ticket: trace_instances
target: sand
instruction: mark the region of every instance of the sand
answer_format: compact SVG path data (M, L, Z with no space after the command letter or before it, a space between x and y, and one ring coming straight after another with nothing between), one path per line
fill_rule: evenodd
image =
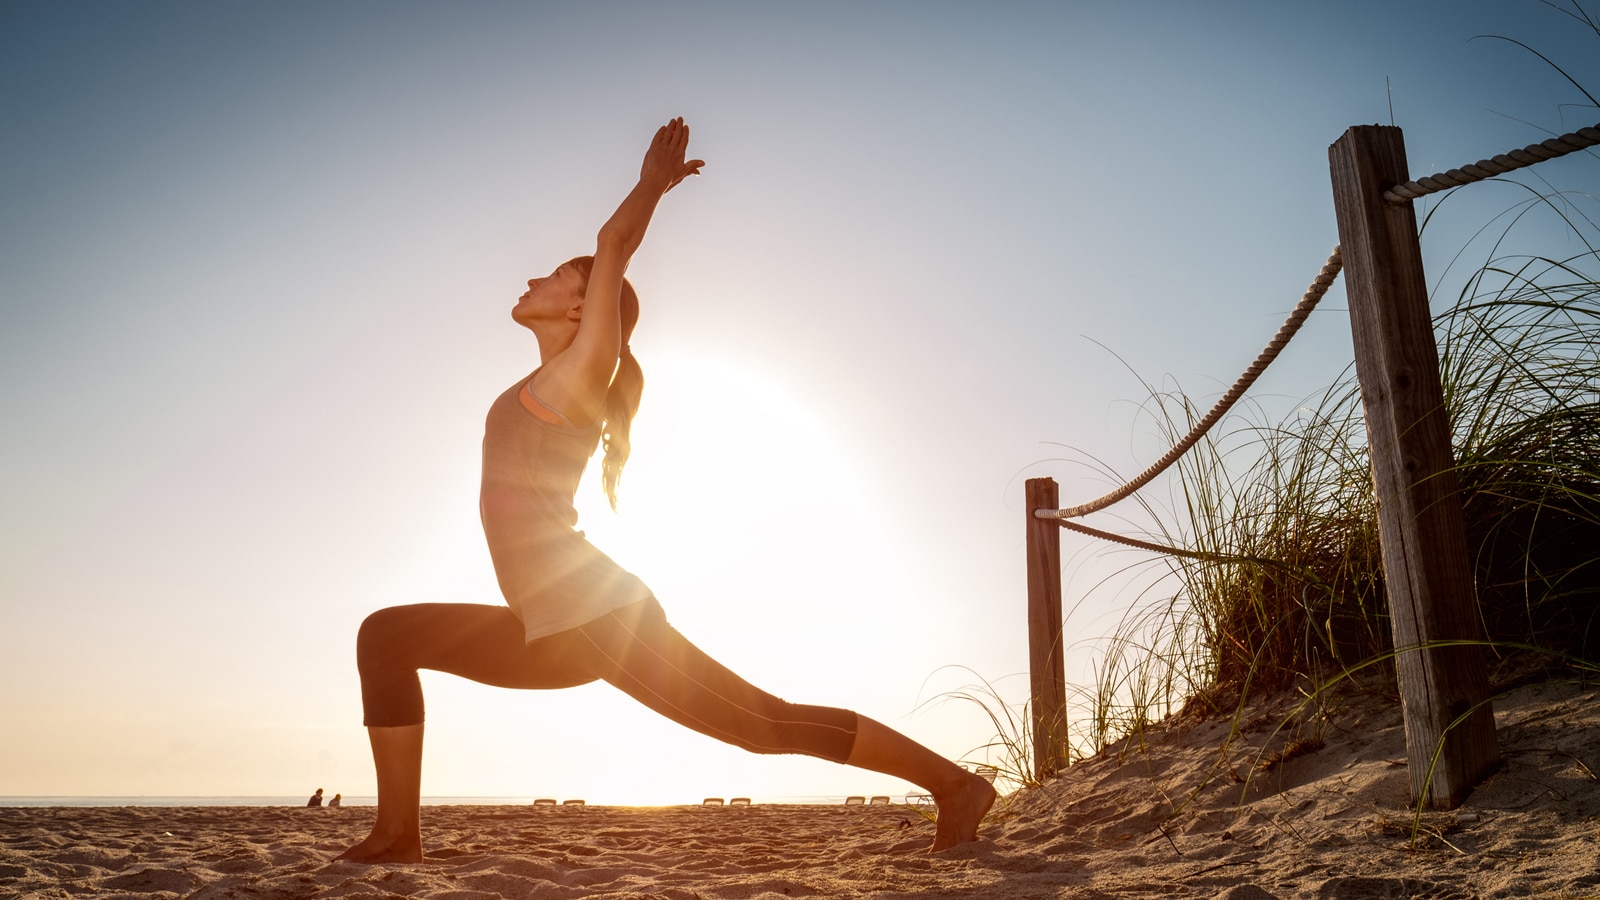
M363 866L329 860L367 832L372 808L0 808L0 897L280 898L333 897L521 898L628 897L692 900L807 897L1184 898L1600 898L1600 704L1592 687L1547 685L1522 689L1496 703L1504 766L1457 811L1425 814L1414 835L1398 710L1374 698L1354 696L1289 717L1290 703L1253 711L1227 745L1228 722L1179 717L996 806L979 841L929 856L932 825L912 807L783 806L658 808L455 806L423 809L428 854L423 864Z

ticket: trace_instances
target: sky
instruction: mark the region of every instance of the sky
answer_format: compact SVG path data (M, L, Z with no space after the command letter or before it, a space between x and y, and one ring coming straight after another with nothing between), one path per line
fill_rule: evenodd
M538 365L536 342L508 317L525 280L583 252L629 187L653 129L682 114L706 170L666 196L630 272L644 309L632 344L648 379L616 515L591 477L579 493L580 528L652 587L680 631L754 683L790 700L855 708L954 758L979 759L995 731L976 704L941 697L977 683L1014 705L1027 693L1023 481L1053 476L1066 503L1097 497L1110 483L1088 458L1131 475L1166 449L1142 408L1148 383L1212 402L1264 345L1337 243L1326 150L1352 124L1401 126L1415 177L1596 123L1582 93L1519 41L1599 86L1595 33L1539 1L1349 0L1334 14L1311 4L1271 2L841 3L5 3L0 14L0 722L0 795L369 795L375 791L353 652L359 622L378 607L421 601L501 603L476 514L482 418L496 394ZM659 719L606 685L532 694L424 673L429 719L423 793L432 796L544 796L639 804L906 792L905 782L799 757L754 757ZM1158 560L1063 535L1070 682L1089 677L1096 643L1161 572ZM1342 375L1352 355L1340 286L1251 394L1264 411L1286 413ZM1512 202L1513 187L1488 184L1458 208L1463 228ZM1592 158L1543 165L1540 177L1593 191ZM1448 228L1428 259L1449 262Z

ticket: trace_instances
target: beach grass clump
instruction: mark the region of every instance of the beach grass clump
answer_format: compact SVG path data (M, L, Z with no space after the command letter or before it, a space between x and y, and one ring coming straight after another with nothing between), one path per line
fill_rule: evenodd
M1153 525L1141 536L1188 552L1151 561L1163 574L1135 598L1111 635L1095 639L1089 683L1069 687L1069 737L1074 758L1138 747L1147 726L1181 710L1203 718L1236 716L1252 702L1292 689L1312 696L1334 682L1397 696L1393 644L1360 391L1351 366L1329 388L1279 421L1263 423L1259 405L1229 416L1175 465L1170 508L1135 495ZM1578 251L1562 257L1503 253L1511 227L1528 221L1523 207L1451 295L1434 298L1444 397L1492 687L1500 691L1533 678L1600 676L1600 249L1600 226L1576 211L1595 198L1542 194L1525 203L1559 215ZM997 737L977 752L1015 786L1032 786L1029 716L1006 705L992 683L942 696L972 702L988 712ZM1204 411L1182 391L1152 392L1147 411L1170 440L1184 435Z
M1594 277L1595 250L1591 246L1578 256L1557 260L1541 257L1494 261L1480 270L1441 324L1446 343L1442 361L1458 462L1457 469L1485 632L1490 640L1536 646L1584 660L1600 659L1600 288Z
M969 750L961 761L963 766L983 767L993 773L995 784L1004 792L1010 789L1037 786L1032 760L1033 730L1029 706L1025 703L1019 707L1006 702L997 686L971 669L957 666L947 668L958 669L975 679L971 683L936 695L924 705L954 702L974 705L984 713L993 729L993 736L983 744Z
M1564 674L1591 680L1600 669L1600 229L1600 201L1590 194L1557 190L1537 172L1452 191L1418 203L1425 244L1431 245L1429 267L1442 385L1481 627L1494 689ZM1383 565L1360 388L1352 364L1330 386L1283 417L1268 418L1261 403L1241 405L1180 458L1168 477L1170 504L1134 495L1150 525L1138 536L1185 551L1151 561L1158 577L1132 600L1114 633L1097 641L1090 684L1080 687L1070 731L1077 753L1094 753L1132 736L1175 707L1203 716L1235 715L1249 702L1291 689L1311 694L1336 681L1397 695ZM1209 407L1178 389L1158 390L1147 383L1146 415L1164 439L1177 442ZM1480 204L1495 191L1512 199L1497 211ZM1593 169L1597 154L1572 159Z
M1388 693L1395 692L1392 640L1360 393L1352 366L1327 390L1279 422L1261 422L1258 408L1235 414L1178 462L1169 510L1144 505L1157 523L1148 536L1191 551L1164 561L1179 588L1165 599L1135 608L1101 654L1093 696L1097 709L1075 731L1079 743L1103 747L1112 721L1142 718L1152 698L1127 686L1156 683L1185 697L1186 708L1201 715L1228 714L1253 698L1345 679ZM1532 192L1512 209L1504 229L1479 231L1486 253L1449 297L1435 291L1442 378L1483 634L1497 685L1563 671L1591 676L1600 662L1600 252L1591 196ZM1508 252L1516 229L1533 221L1535 211L1553 215L1573 252L1560 256ZM1168 437L1183 435L1197 418L1198 405L1180 391L1153 392L1149 408Z
M1600 258L1585 234L1594 222L1570 217L1550 196L1534 201L1562 214L1583 247L1570 257L1492 256L1478 266L1437 322L1443 384L1484 639L1492 647L1541 647L1555 656L1600 659L1600 281ZM1194 614L1206 626L1213 684L1227 691L1283 689L1299 677L1315 680L1387 652L1392 643L1384 599L1383 571L1358 389L1348 374L1312 408L1274 426L1243 425L1260 450L1242 478L1202 456L1179 471L1196 545L1213 556L1181 562L1178 569Z
M1248 399L1193 445L1168 474L1171 504L1157 504L1144 491L1130 498L1150 525L1130 535L1177 549L1148 563L1156 574L1122 605L1126 612L1112 634L1074 642L1094 652L1088 684L1069 685L1068 735L1075 758L1139 746L1146 727L1174 712L1239 718L1248 704L1292 689L1311 699L1337 683L1398 697L1393 644L1361 394L1353 363L1326 389L1283 418L1271 419ZM1425 245L1442 229L1457 235L1453 257L1427 254L1441 378L1479 614L1492 689L1503 691L1531 679L1600 677L1600 225L1600 198L1552 187L1543 171L1526 171L1417 201ZM1210 409L1179 389L1159 390L1146 381L1145 417L1174 445ZM1487 216L1458 201L1461 192L1513 191L1511 203ZM1015 760L1026 759L1028 736L992 713L1000 746ZM1571 108L1600 111L1600 99L1549 58L1508 37L1549 65L1589 101ZM1600 22L1575 2L1572 9L1548 3L1600 38ZM1600 154L1591 149L1569 161L1593 166ZM1091 459L1088 465L1120 483L1110 467ZM1003 704L992 691L979 705Z

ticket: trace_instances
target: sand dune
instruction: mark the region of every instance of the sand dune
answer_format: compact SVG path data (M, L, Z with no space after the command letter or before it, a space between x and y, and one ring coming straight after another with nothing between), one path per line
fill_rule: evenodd
M933 826L914 809L900 806L604 807L427 807L423 813L428 856L422 865L368 867L328 860L367 831L372 808L0 808L0 897L285 898L362 896L487 900L493 898L647 897L680 900L816 897L1166 898L1427 898L1600 897L1600 707L1592 687L1546 686L1522 690L1496 703L1504 767L1457 812L1425 814L1414 840L1398 711L1370 698L1349 699L1288 718L1288 707L1255 711L1223 750L1228 723L1175 719L995 808L978 841L937 855L924 854Z

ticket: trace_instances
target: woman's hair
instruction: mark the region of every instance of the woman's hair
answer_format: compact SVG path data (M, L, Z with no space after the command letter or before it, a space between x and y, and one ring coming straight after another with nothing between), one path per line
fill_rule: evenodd
M617 369L610 384L604 403L602 441L605 453L602 463L602 485L613 511L617 504L617 488L623 467L631 452L630 432L632 419L639 408L643 385L642 369L629 348L629 340L639 317L639 302L632 285L624 278L622 282L619 307L621 344ZM593 268L593 256L582 256L568 261L582 274L586 284Z

